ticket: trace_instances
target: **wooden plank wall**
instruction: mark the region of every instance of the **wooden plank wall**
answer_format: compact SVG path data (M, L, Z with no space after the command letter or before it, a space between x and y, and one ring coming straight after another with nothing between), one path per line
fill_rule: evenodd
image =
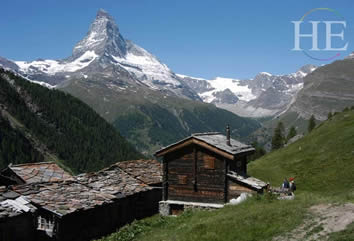
M225 167L223 158L203 148L191 145L166 156L166 160L168 163L167 177L168 181L168 199L173 200L197 202L223 203L225 195L224 193L225 181ZM194 161L196 156L196 163Z

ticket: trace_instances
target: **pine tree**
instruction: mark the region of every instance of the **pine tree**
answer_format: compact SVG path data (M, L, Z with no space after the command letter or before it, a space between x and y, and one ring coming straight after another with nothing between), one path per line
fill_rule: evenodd
M311 115L308 126L308 133L310 133L316 126L315 118L314 115Z
M266 150L255 140L252 144L252 145L255 149L255 153L251 155L251 156L247 158L247 161L248 163L253 161L261 157L266 154Z
M328 120L329 120L333 117L332 112L329 112L328 115Z
M297 135L297 132L295 127L293 126L291 126L291 127L288 134L287 139L287 141L291 139L292 138Z
M285 141L284 132L284 126L282 122L279 122L277 126L274 131L274 134L272 140L272 150L274 150L282 148L284 145L284 139Z

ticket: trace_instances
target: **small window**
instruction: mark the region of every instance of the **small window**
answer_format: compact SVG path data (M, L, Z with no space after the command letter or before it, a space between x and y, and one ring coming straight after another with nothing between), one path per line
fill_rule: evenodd
M216 158L212 157L206 156L208 157L204 157L204 168L207 169L215 169L215 159Z
M38 220L37 223L38 221L37 229L40 230L45 231L49 234L53 233L54 227L54 222L53 220L49 218L49 219L44 218L40 216L38 216Z
M187 175L178 175L178 184L182 184L183 185L187 184Z
M242 166L242 162L241 161L237 161L236 164L238 168L241 168Z

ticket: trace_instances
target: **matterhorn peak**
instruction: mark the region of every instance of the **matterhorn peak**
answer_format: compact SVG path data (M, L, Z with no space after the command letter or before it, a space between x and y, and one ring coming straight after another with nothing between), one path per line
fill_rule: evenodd
M107 18L111 17L106 10L105 10L101 8L102 9L99 9L97 13L96 18L101 17L109 17Z
M120 34L119 29L112 16L106 11L102 9L99 9L95 19L91 25L89 30L86 36L74 47L73 52L73 58L77 58L83 55L88 51L94 51L97 55L101 56L105 55L109 55L117 57L124 57L126 54L126 43L122 35Z

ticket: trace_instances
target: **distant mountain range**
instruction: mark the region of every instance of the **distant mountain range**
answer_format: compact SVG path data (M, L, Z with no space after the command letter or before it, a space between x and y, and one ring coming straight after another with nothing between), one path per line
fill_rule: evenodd
M204 102L208 103L212 103L221 108L223 108L241 116L252 117L258 117L273 116L282 112L287 109L299 90L303 87L303 78L308 74L315 70L316 66L310 65L306 65L294 73L286 75L275 75L265 72L261 72L252 79L247 79L243 80L219 77L209 80L181 75L177 75L184 79L187 84L201 97Z
M248 117L267 117L273 124L280 119L287 123L304 126L305 121L313 112L318 120L323 120L329 111L337 111L352 103L352 94L353 86L351 81L353 60L350 56L348 59L317 68L314 64L304 66L294 73L283 75L275 75L265 72L258 73L253 79L237 79L217 77L211 80L176 74L150 53L122 36L113 18L103 10L99 10L85 37L75 45L70 57L60 60L47 60L39 59L31 62L15 61L0 58L0 65L17 73L31 81L48 87L62 90L82 100L118 129L120 133L145 154L149 155L159 148L195 132L214 131L224 131L226 124L231 124L234 138L244 139L262 125ZM298 124L296 119L302 119Z

